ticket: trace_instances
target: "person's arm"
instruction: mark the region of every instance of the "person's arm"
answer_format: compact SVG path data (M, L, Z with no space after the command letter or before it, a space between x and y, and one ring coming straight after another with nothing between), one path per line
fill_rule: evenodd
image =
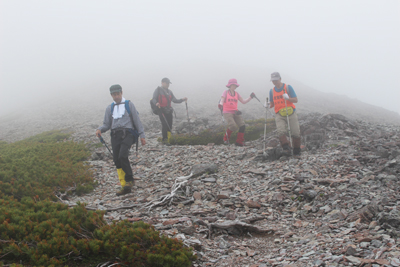
M142 124L137 111L134 104L130 100L129 105L131 112L134 124L135 127L138 132L141 139L145 139L145 137L144 128Z
M219 105L222 105L222 107L225 102L227 97L227 94L228 90L225 90L222 95L221 98L220 103L219 101Z
M187 98L185 97L181 99L177 100L179 99L176 99L176 98L172 92L171 90L171 97L172 95L171 101L175 103L181 103L187 100Z
M96 131L96 136L99 137L101 136L101 133L108 131L111 127L112 126L111 111L111 105L109 105L106 109L104 118L103 123L103 125L99 127Z
M225 97L221 96L221 101L220 99L219 105L222 105L222 107L225 102Z
M238 99L242 104L246 104L247 103L252 99L251 96L245 100L243 100L243 99L238 92L236 92L238 95Z

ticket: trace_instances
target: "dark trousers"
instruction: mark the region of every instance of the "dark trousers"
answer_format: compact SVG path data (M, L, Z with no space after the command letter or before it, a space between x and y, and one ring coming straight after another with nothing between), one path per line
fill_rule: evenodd
M171 131L172 127L173 119L173 115L172 113L160 112L159 115L160 120L162 124L162 136L163 140L167 140L168 138L167 132L170 131ZM165 116L165 118L163 117ZM164 113L164 116L163 115Z
M133 175L131 166L128 157L130 148L134 142L134 136L127 130L123 131L111 131L111 142L113 153L113 160L115 164L117 169L120 168L125 172L125 181L133 181Z

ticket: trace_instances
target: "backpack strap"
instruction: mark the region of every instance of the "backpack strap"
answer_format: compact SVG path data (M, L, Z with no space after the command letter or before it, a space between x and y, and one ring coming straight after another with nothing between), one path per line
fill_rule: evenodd
M125 108L129 115L133 128L134 132L135 130L138 135L138 132L136 127L134 123L133 116L130 109L129 104L129 100L125 100ZM136 155L138 151L138 146L139 136L136 137L135 134L133 134L136 139Z
M285 83L284 85L283 92L287 94L288 94L288 86L290 86ZM286 91L285 92L285 90L286 90Z
M125 108L127 111L130 116L131 114L131 113L129 105L129 100L126 100L125 103Z

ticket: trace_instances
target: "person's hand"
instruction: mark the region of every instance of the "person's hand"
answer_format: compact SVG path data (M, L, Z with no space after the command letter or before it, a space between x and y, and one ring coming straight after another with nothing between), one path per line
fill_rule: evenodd
M160 103L157 102L156 105L159 109L160 107Z
M218 108L222 111L223 109L223 105L222 104L218 104Z
M182 98L183 101L187 102L188 98L186 97Z
M290 99L289 98L288 94L284 93L286 94L283 94L283 98L286 100Z
M252 98L256 97L255 96L254 92L252 92L250 96Z
M146 141L145 138L141 138L141 142L142 146L146 145Z
M101 136L101 130L97 129L96 131L96 135L99 139Z

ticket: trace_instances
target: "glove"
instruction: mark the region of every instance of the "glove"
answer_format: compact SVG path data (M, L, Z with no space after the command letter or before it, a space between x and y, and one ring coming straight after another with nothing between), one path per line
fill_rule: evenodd
M256 97L255 96L254 92L252 92L250 96L252 98Z
M223 108L223 105L219 104L218 103L218 107L222 112Z
M283 94L283 98L286 100L290 99L289 98L288 94L284 93L286 94Z

